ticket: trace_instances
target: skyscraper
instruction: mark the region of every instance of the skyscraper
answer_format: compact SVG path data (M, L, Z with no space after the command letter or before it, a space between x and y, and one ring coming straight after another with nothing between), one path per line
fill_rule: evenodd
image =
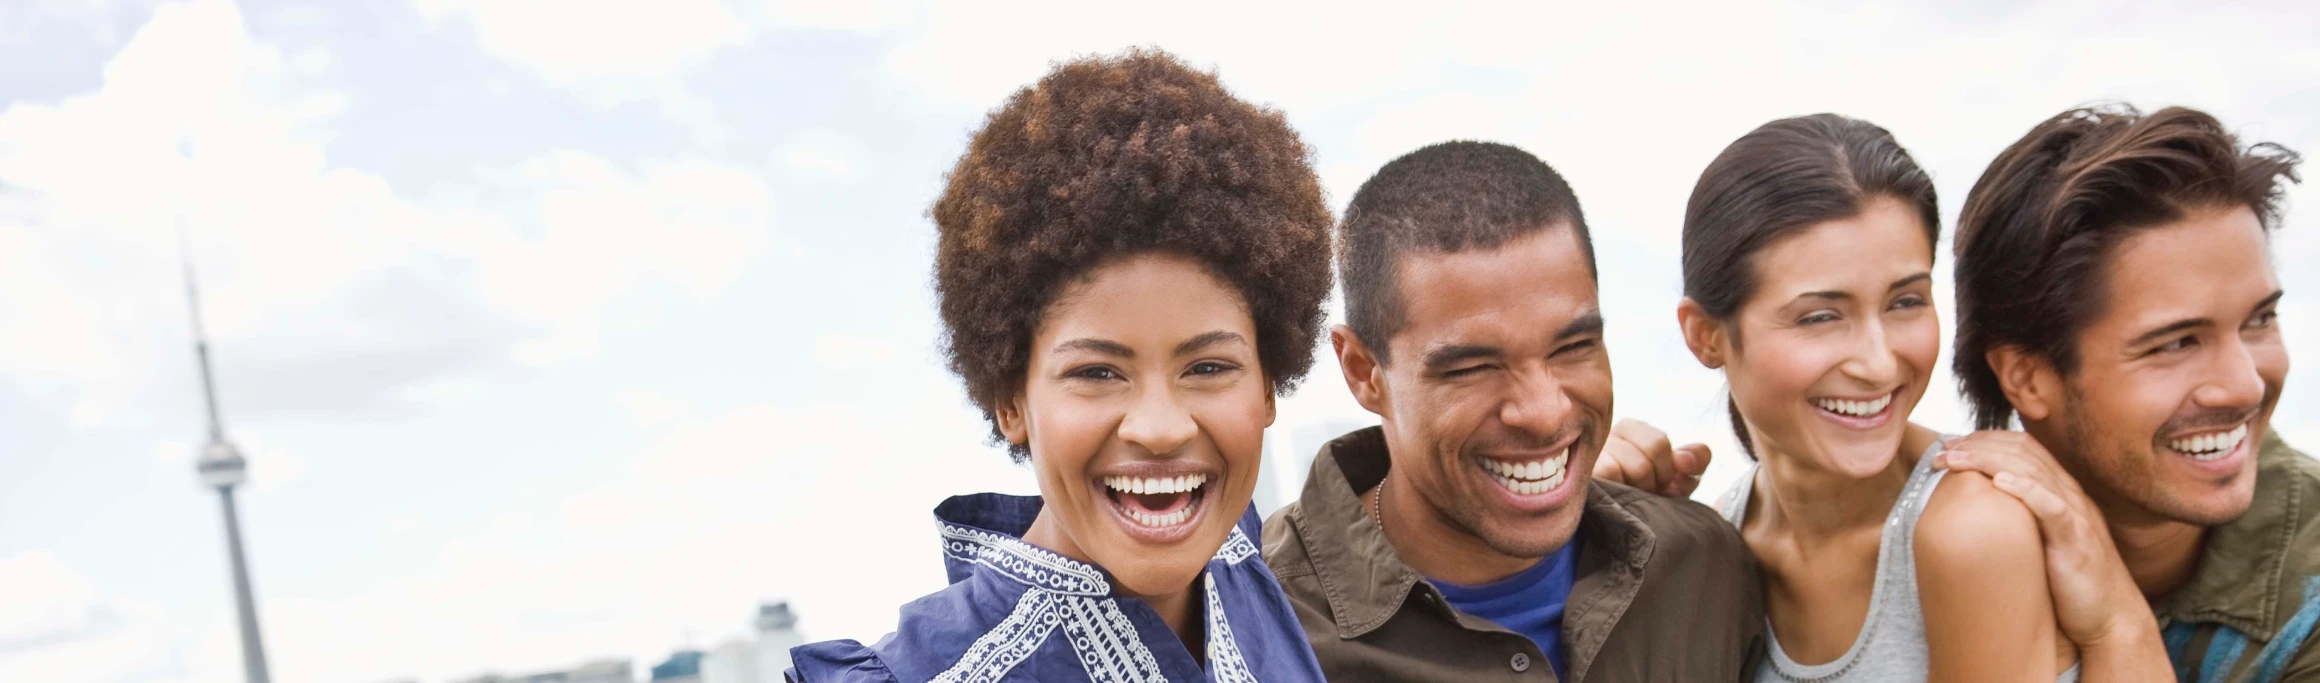
M198 291L189 255L184 266L187 293L195 345L207 412L209 435L197 463L197 472L203 484L216 489L221 499L239 618L239 627L246 678L249 683L270 683L270 676L263 650L251 586L246 566L233 490L246 479L246 462L238 449L226 438L218 404L206 337L201 318Z

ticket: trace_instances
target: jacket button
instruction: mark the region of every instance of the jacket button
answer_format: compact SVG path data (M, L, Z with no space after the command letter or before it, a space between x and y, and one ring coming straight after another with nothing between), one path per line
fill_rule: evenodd
M1531 663L1530 659L1527 654L1518 652L1513 655L1510 660L1510 666L1512 670L1519 673L1527 671Z

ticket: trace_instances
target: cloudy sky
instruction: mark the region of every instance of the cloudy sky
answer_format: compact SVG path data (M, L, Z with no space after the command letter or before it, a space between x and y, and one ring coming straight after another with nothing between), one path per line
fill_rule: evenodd
M524 0L358 0L327 5L266 0L61 0L0 3L0 681L230 681L240 676L217 501L193 481L200 408L178 267L180 230L200 268L230 430L252 458L243 511L268 646L279 680L359 683L536 669L614 655L649 665L672 649L740 636L757 599L791 599L810 638L877 638L900 603L941 585L928 508L951 492L1032 490L1027 474L980 440L985 430L935 356L926 208L979 117L1058 58L1149 43L1215 68L1242 97L1279 106L1313 146L1334 206L1384 160L1448 137L1502 140L1533 150L1571 178L1596 229L1621 411L1729 452L1717 377L1684 354L1673 328L1680 209L1699 169L1731 138L1775 117L1832 110L1885 124L1935 173L1949 218L1985 161L2039 119L2083 101L2197 105L2253 138L2320 154L2320 4L1949 3L1937 13L1806 2L1606 10L1613 3L1511 8L1271 8L1248 2L1171 2L1108 10L1067 2L993 10L990 3ZM2320 201L2304 186L2273 246L2289 294L2282 323L2299 359L2275 426L2309 449L2320 435L2320 273ZM1290 457L1363 419L1328 361L1284 407L1269 446ZM1944 430L1966 425L1945 381L1914 417ZM1302 471L1291 457L1271 459L1281 496L1293 496ZM1720 490L1738 467L1724 457L1703 491Z

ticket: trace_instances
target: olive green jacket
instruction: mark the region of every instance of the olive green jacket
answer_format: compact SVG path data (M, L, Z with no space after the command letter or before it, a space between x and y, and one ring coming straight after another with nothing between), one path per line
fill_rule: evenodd
M2162 634L2180 681L2231 683L2320 683L2320 640L2312 637L2316 622L2320 622L2320 462L2291 449L2275 432L2266 437L2258 453L2258 476L2252 507L2240 518L2211 530L2197 572L2189 583L2152 604L2162 623Z
M1264 522L1262 552L1286 591L1328 680L1361 682L1412 681L1554 683L1556 676L1536 644L1525 636L1450 606L1435 586L1406 564L1364 508L1359 492L1380 484L1391 464L1381 429L1372 426L1333 440L1317 455L1301 498ZM1758 567L1738 533L1711 509L1686 499L1663 497L1616 484L1591 481L1577 534L1584 538L1563 624L1570 680L1590 682L1720 682L1749 680L1762 649L1763 598Z

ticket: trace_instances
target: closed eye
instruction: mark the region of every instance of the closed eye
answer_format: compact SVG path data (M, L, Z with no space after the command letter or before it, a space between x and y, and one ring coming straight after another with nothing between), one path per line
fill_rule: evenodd
M1582 339L1566 345L1557 349L1553 355L1560 356L1572 353L1581 353L1596 347L1596 340L1592 339Z
M1838 321L1841 318L1835 312L1829 311L1821 311L1805 316L1796 322L1801 325L1814 325Z
M2198 343L2196 336L2186 335L2172 340L2153 349L2151 353L2155 354L2162 353L2168 353L2186 350L2196 347Z
M1489 369L1492 366L1484 365L1477 365L1448 370L1441 372L1441 376L1448 378L1456 378L1472 376Z

